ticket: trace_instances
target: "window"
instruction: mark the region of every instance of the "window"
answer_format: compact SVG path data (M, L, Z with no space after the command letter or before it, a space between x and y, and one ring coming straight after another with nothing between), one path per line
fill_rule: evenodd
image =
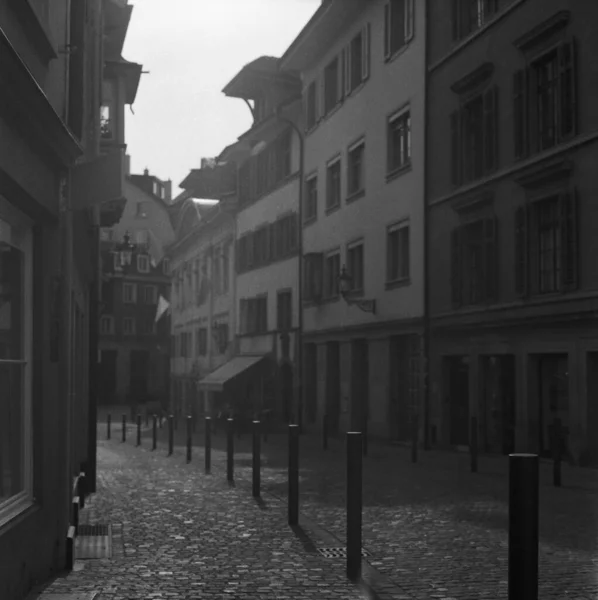
M207 353L207 328L201 327L196 329L196 352L197 356L205 356Z
M370 49L370 26L368 23L350 42L346 51L346 57L345 92L349 94L365 81L369 75Z
M271 161L276 165L276 174L274 182L269 188L270 189L286 178L291 175L291 151L292 141L291 130L289 129L280 135L270 147L270 155L274 154Z
M170 261L168 258L164 258L162 262L162 269L164 274L166 275L170 275Z
M364 247L363 242L359 242L350 245L347 250L347 271L351 278L351 292L362 292L364 289Z
M304 256L303 264L304 266L303 295L304 302L317 302L321 299L323 291L323 253L309 253Z
M32 479L31 366L32 341L31 337L32 317L31 292L33 284L32 275L31 237L29 231L16 221L0 220L0 385L2 392L0 404L0 484L0 525L5 522L26 507L31 500L32 488ZM0 199L0 209L4 208L4 201Z
M391 57L408 43L412 39L414 26L413 7L413 0L389 0L385 6L385 23L384 54L387 59Z
M228 293L229 289L230 279L230 249L229 244L225 244L222 249L222 286L221 290L224 294Z
M123 334L126 335L134 335L136 327L135 319L131 317L125 317L123 320Z
M454 0L452 17L453 25L453 39L457 41L466 37L484 25L495 15L497 8L498 0Z
M339 158L327 166L327 179L326 202L326 209L329 210L334 208L340 205L341 197L341 163Z
M150 263L148 255L141 254L137 256L137 269L139 273L149 273L150 269Z
M339 57L337 56L325 67L324 74L324 114L328 114L336 106L340 100L340 88L339 84L340 78Z
M144 286L144 303L152 305L157 304L158 298L158 291L157 286L152 285Z
M317 218L317 211L318 197L317 186L318 180L317 175L313 175L306 180L305 187L305 195L304 218L305 221L309 221Z
M100 111L100 130L101 138L105 140L110 140L114 139L114 125L111 113L112 112L110 104L102 104Z
M339 293L340 258L340 253L337 252L327 255L324 262L324 285L323 296L328 299L332 299L338 297Z
M228 323L223 322L219 322L217 328L213 332L215 339L215 351L221 354L225 352L228 345L229 337L229 327Z
M515 214L515 272L516 292L521 296L529 292L538 294L572 290L577 287L578 271L578 243L577 234L578 226L577 201L575 192L566 192L535 202L529 206L518 208Z
M277 327L279 331L289 331L292 327L292 291L290 290L278 291L277 302Z
M156 324L155 319L149 316L143 320L143 334L147 335L151 335L156 334L157 328Z
M254 266L257 267L262 266L268 263L270 259L269 230L268 226L264 226L253 233L254 259Z
M135 234L135 240L137 244L141 245L148 244L149 240L149 234L148 230L138 230Z
M496 170L499 164L498 129L498 88L494 86L483 93L465 102L460 109L451 113L451 164L452 180L454 185L459 185L475 180Z
M147 217L147 202L137 202L136 205L136 216L140 218L144 218Z
M123 303L137 303L137 288L136 284L130 283L123 283Z
M306 127L308 131L315 126L317 121L317 93L316 82L311 82L307 88L306 97Z
M365 187L364 169L365 167L364 163L365 143L364 141L360 141L349 148L348 155L348 168L347 172L348 178L347 185L348 183L348 198L363 191Z
M108 242L113 241L114 237L114 232L112 228L104 227L103 226L100 230L100 240Z
M410 230L408 222L403 222L390 227L387 234L387 282L389 283L408 280L410 276Z
M531 153L538 152L551 148L574 135L576 131L576 57L574 41L569 40L535 60L526 69L517 71L513 77L514 132L515 146L515 158L522 158Z
M113 316L109 315L102 315L100 322L100 333L104 335L110 335L114 334L114 320Z
M496 300L498 289L498 268L497 223L494 217L474 221L457 227L452 233L451 270L453 306L473 305Z
M266 295L247 299L241 299L240 304L240 317L241 331L246 334L266 333L268 329L267 316L267 297Z
M401 169L409 165L411 161L411 133L410 129L411 123L409 110L404 110L393 115L388 119L387 132L387 171L389 174Z

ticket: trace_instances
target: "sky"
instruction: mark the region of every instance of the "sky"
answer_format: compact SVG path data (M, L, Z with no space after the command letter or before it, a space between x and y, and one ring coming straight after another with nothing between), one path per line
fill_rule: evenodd
M167 0L132 0L133 10L123 53L125 59L142 64L144 72L132 110L126 109L126 130L127 152L131 157L131 173L141 173L146 168L154 175L164 180L173 179L173 196L182 191L177 187L191 169L200 167L201 157L214 157L252 125L250 111L243 100L224 96L221 90L245 64L262 55L281 56L319 6L321 0Z

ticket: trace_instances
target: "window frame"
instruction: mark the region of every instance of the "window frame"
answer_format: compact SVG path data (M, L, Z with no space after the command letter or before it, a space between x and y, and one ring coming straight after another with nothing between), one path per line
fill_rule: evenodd
M146 254L138 254L136 258L137 272L146 274L150 272L150 257ZM143 268L141 267L143 263Z
M326 163L326 204L325 209L327 214L333 211L341 206L342 198L342 166L341 155L339 154ZM331 169L338 167L338 200L333 204L330 203L331 191Z
M365 290L365 242L364 238L359 238L359 239L349 242L346 247L346 267L347 271L351 277L351 287L349 291L351 295L355 296L364 294ZM351 259L352 254L357 248L361 248L361 254L360 279L361 277L360 285L357 285L355 277L355 271Z
M366 188L365 183L366 159L365 155L366 147L366 143L365 136L363 136L347 147L347 201L349 201L364 194ZM357 188L353 189L351 184L352 184L353 167L352 160L356 151L361 151L360 158L360 184Z
M158 289L156 285L144 285L144 289L143 293L144 299L144 304L154 305L158 303ZM148 302L147 295L148 290L152 290L152 299Z
M123 304L137 304L137 284L130 282L123 282L122 290L122 294ZM132 289L131 300L127 300L127 296L125 290Z
M100 319L100 335L114 335L115 331L114 316L112 315L102 315ZM108 331L105 331L103 325L107 321L109 324Z
M281 332L287 332L293 329L293 293L291 288L286 288L277 291L277 330ZM283 310L287 305L280 301L282 297L288 298L288 319L286 323L283 323Z
M122 335L125 336L132 336L136 335L136 321L135 317L128 316L124 316L126 317L123 317L122 326ZM126 329L125 323L132 323L131 331L127 332L127 327Z
M412 164L412 148L411 115L410 104L406 104L392 113L387 117L386 130L387 143L386 164L386 173L387 177L391 177L396 174L410 169ZM405 120L406 134L402 136L401 146L405 146L404 150L406 159L399 164L394 164L392 161L395 151L393 143L395 130L394 125L396 122ZM399 157L401 153L399 150Z
M309 223L318 219L318 173L314 172L305 178L305 187L304 200L303 219L304 223ZM308 211L308 206L312 205L312 201L315 206L313 212ZM312 197L311 191L315 191L315 201ZM314 185L314 190L309 189L312 182Z
M387 227L386 240L386 287L408 284L410 282L411 274L411 242L410 219L406 218L392 224ZM407 249L406 270L406 274L401 276L401 265L402 261L401 248L401 231L406 231L408 239ZM391 238L395 233L397 237L397 248L398 256L396 257L396 277L392 267L392 251Z
M384 6L384 35L383 40L384 46L383 48L385 61L390 61L408 47L414 37L415 25L414 0L387 0ZM398 46L394 39L395 32L393 32L393 7L397 5L402 2L403 16L403 25L402 42Z
M341 265L341 251L339 247L324 253L323 262L323 275L322 298L327 301L334 301L340 299L340 288L339 281ZM336 259L337 265L335 274L330 273L329 261L335 260ZM332 278L335 278L334 283L332 283ZM331 289L329 289L329 285L331 285Z

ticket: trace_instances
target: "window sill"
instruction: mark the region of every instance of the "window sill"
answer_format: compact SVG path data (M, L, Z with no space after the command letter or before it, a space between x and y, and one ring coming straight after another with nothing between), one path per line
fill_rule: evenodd
M335 212L341 208L341 204L340 202L336 204L325 209L325 215L327 216Z
M386 173L386 182L388 183L398 178L408 172L412 171L412 164L410 160L408 163L400 167L394 169Z
M0 536L4 534L10 529L18 525L23 520L39 509L39 505L29 497L23 493L12 501L7 503L4 507L0 508Z
M410 277L406 277L406 278L389 281L385 282L385 290L391 290L410 285L411 281Z
M309 226L317 221L317 216L313 216L304 220L302 226L305 228Z
M345 199L346 204L349 204L365 196L365 189L361 189L347 196L346 201Z
M413 35L410 39L405 42L403 46L396 50L392 53L384 58L384 62L388 64L393 62L400 56L407 51L413 41L414 37Z

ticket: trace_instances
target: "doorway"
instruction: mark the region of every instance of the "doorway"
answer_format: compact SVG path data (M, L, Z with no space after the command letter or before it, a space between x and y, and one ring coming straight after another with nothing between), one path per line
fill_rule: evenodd
M367 340L363 339L359 339L351 341L351 427L353 431L363 431L363 428L367 423L369 416L369 349Z
M450 420L450 444L454 446L469 446L469 422L470 418L469 405L469 356L450 356L444 358L445 364L445 372L448 380L447 385Z
M537 404L538 410L538 445L540 455L547 457L551 455L551 442L554 419L559 417L566 438L569 425L569 401L568 391L569 385L568 358L567 354L547 354L538 356L537 364L538 400Z
M339 342L328 342L326 346L327 359L326 362L326 411L328 415L328 426L330 434L337 434L339 429L340 407L340 346Z

